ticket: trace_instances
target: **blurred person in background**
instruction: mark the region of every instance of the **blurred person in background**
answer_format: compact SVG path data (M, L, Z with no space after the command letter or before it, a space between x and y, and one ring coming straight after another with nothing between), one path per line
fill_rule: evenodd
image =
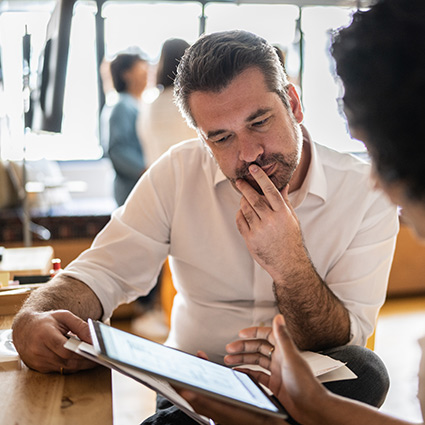
M141 96L147 85L148 63L141 52L128 52L119 54L111 61L110 68L114 88L119 94L118 102L114 106L111 112L109 122L109 140L108 153L113 165L116 174L114 182L114 196L118 206L123 205L129 194L146 168L145 158L140 140L136 130L136 122L139 116Z
M196 131L189 127L174 103L173 96L174 81L178 64L186 49L190 46L184 39L173 38L165 41L162 46L161 53L156 73L156 88L159 94L153 102L146 104L139 118L137 126L140 137L143 142L143 146L146 157L146 161L148 165L152 164L156 160L173 145L181 141L198 137Z

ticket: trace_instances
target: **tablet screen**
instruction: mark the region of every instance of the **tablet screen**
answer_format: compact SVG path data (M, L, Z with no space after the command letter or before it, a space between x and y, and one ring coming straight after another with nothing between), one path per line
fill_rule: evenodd
M264 409L284 417L286 416L246 374L183 352L119 330L98 322L92 322L95 329L97 341L96 347L104 355L119 362L155 375L161 376L172 382L179 383L217 395L221 398L225 398L244 403L257 408Z

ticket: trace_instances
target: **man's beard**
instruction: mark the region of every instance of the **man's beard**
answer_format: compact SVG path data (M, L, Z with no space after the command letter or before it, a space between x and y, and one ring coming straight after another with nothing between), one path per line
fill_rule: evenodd
M243 179L249 183L258 193L263 194L263 192L256 181L254 180L249 171L249 166L255 164L263 168L276 164L276 169L269 177L280 193L288 183L289 183L300 161L300 154L298 150L286 156L280 153L274 153L260 156L255 162L246 163L235 172L237 178L228 178L234 185L237 179Z

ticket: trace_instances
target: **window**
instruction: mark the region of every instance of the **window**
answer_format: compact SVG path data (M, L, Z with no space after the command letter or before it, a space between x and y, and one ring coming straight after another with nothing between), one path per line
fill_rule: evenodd
M46 27L53 8L51 4L33 11L23 11L3 12L0 16L0 39L3 85L0 89L0 158L17 159L22 159L24 142L23 138L24 130L23 114L24 102L22 87L23 83L22 39L26 28L31 37L31 64L32 73L29 84L34 87L36 83L36 75L38 67L38 58L44 44Z
M106 52L105 56L110 57L131 46L137 46L143 50L152 61L158 61L162 44L168 38L175 37L184 39L190 43L194 42L199 34L199 17L201 13L201 5L197 2L177 2L169 3L165 2L151 3L127 3L110 1L104 6L102 14L105 19L105 38Z
M305 41L305 57L303 81L303 100L305 112L305 125L311 133L315 141L340 151L366 151L363 143L350 139L345 120L340 114L337 104L337 100L340 95L340 87L334 79L333 62L329 52L330 40L329 30L344 26L349 24L353 10L339 7L312 7L304 9L302 18Z
M31 66L32 70L31 85L35 86L39 55L44 43L46 27L54 2L48 2L41 5L39 1L13 12L0 8L0 41L4 90L0 90L0 158L22 159L24 144L29 159L42 156L51 159L98 159L102 153L98 138L98 100L96 66L95 23L96 5L95 1L78 1L74 9L70 45L62 134L58 136L50 136L31 134L24 137L22 83L22 38L26 27L31 36L32 50ZM327 51L329 44L329 29L348 24L352 10L338 7L325 6L321 7L306 7L302 9L302 27L305 41L304 47L303 100L305 112L305 123L315 141L339 150L364 151L363 144L350 139L344 119L339 115L336 98L340 95L332 73L332 62ZM201 4L197 2L163 2L149 3L141 2L107 1L103 7L102 15L105 19L105 55L110 58L118 52L132 46L139 46L153 62L158 60L162 43L168 38L177 37L185 39L190 43L196 40L200 30ZM285 4L250 4L210 3L205 6L206 32L237 28L252 31L281 46L286 51L287 69L290 76L296 83L300 61L296 25L300 11L297 6Z

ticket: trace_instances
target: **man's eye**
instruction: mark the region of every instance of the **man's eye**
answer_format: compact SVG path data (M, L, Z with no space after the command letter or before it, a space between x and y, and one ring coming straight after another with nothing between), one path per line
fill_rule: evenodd
M227 136L224 136L218 139L214 140L213 141L214 144L219 144L227 141L230 137L230 135L225 135Z
M256 127L260 127L264 125L269 121L270 117L266 117L268 118L265 118L259 121L254 122L252 125L252 126Z

